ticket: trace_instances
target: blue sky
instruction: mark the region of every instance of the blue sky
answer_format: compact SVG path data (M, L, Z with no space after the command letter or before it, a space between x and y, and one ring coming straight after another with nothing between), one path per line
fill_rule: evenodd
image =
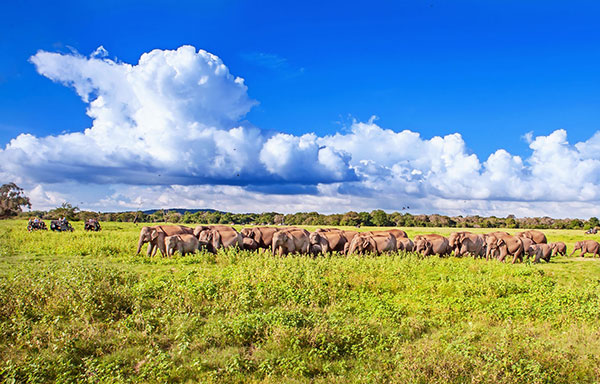
M39 51L71 55L75 52L87 57L102 45L113 62L136 65L141 55L154 49L175 50L187 44L219 56L232 75L244 78L248 99L257 101L238 117L238 123L259 129L267 140L270 134L285 133L298 137L309 132L320 138L353 131L357 124L369 122L397 133L406 130L419 133L422 140L459 133L464 141L463 156L476 155L480 167L501 148L523 160L523 177L537 176L535 150L523 136L532 131L531 139L549 137L560 129L569 135L561 142L574 152L576 143L587 143L598 129L600 114L600 35L597 23L600 6L597 2L431 1L397 2L251 2L223 1L166 3L154 1L134 2L9 2L0 15L0 143L2 147L23 132L39 138L69 132L81 132L95 123L85 110L89 107L73 89L56 83L73 81L53 73L48 74L30 59ZM173 185L240 185L246 190L256 191L259 185L271 185L264 196L286 194L303 184L326 189L339 181L337 192L354 196L359 207L395 209L394 203L382 203L374 194L387 192L373 186L357 167L358 160L371 160L368 154L358 158L353 151L348 153L353 176L320 174L307 180L297 177L262 178L256 173L241 171L252 183L202 177L196 182L173 178ZM467 188L463 194L453 190L434 194L445 201L432 207L422 204L422 211L511 213L540 200L506 193L476 193ZM88 192L79 197L58 192L60 176L49 180L32 177L21 182L39 190L48 205L61 198L85 200ZM120 198L124 207L135 192L130 191L121 197L123 180L83 180L80 191L92 190L90 182L105 189L102 193ZM592 197L579 198L586 193L556 196L552 201L559 203L593 204L596 194L595 170L580 177L591 182ZM403 187L403 201L426 198L437 185L411 192L417 181L411 179ZM329 208L331 194L321 191L308 193L315 199L313 209ZM282 210L303 208L281 200L271 208ZM229 201L195 200L187 203L227 205ZM377 165L392 169L394 164L381 161ZM478 202L456 207L458 200ZM346 149L340 144L331 148L341 153ZM589 160L590 156L578 154L578 161ZM257 203L257 210L270 208ZM74 176L63 181L78 182ZM535 208L535 213L544 213L542 208ZM117 208L113 199L108 206ZM286 166L286 172L298 171ZM275 169L267 164L271 175Z

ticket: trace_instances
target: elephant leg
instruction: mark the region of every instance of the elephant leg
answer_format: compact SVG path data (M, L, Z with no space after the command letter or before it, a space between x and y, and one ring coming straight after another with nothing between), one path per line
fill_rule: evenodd
M517 260L519 257L519 252L517 252L519 251L515 252L512 262L512 264L515 264Z
M505 257L506 255L501 252L500 253L500 254L498 258L498 259L500 262L504 262Z

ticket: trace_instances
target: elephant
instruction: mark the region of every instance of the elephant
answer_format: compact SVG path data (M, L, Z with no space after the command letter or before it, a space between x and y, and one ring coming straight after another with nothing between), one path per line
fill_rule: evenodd
M343 252L347 240L342 231L336 231L318 232L317 231L310 233L309 240L311 245L319 245L322 253L332 252L335 251L339 252Z
M503 262L508 254L513 255L513 259L512 261L513 265L519 258L523 262L523 256L524 252L523 243L520 237L509 235L507 236L502 236L497 239L491 236L486 237L486 243L488 250L488 255L492 252L498 251L499 253L498 260Z
M318 228L313 232L339 232L344 231L338 228Z
M214 226L209 229L205 229L198 231L194 230L194 235L196 235L201 245L207 247L208 251L214 253L221 248L237 247L243 250L243 237L234 227L224 226Z
M243 228L240 232L242 235L244 237L253 239L258 245L259 248L268 249L272 245L272 241L274 233L278 232L280 228L270 227L246 227L248 228Z
M309 248L309 254L313 256L316 256L325 252L322 251L321 245L317 244L311 244Z
M193 230L193 234L197 237L199 237L200 233L204 231L207 231L215 229L232 229L236 230L234 228L228 225L197 225Z
M405 231L398 229L390 229L388 230L374 231L362 232L364 233L368 233L376 235L383 234L390 234L396 238L396 240L403 238L408 238L407 234Z
M396 237L389 233L376 233L376 234L365 232L354 237L350 243L348 250L348 254L355 254L353 253L363 254L368 252L373 253L380 254L384 252L393 252L397 250Z
M519 232L515 234L515 236L527 238L531 239L535 244L547 243L547 239L544 233L540 231L536 230L526 230L528 231Z
M523 244L523 248L525 252L524 251L524 256L527 258L534 255L534 253L532 253L528 252L531 246L535 244L531 239L524 237L520 237L521 240Z
M485 257L486 249L486 244L483 236L469 232L464 231L462 232L455 232L450 235L448 239L450 247L454 250L455 256L462 257L465 253L469 253L476 257Z
M246 250L256 251L259 247L257 242L253 239L248 237L243 237L242 239L243 245L243 249Z
M563 256L566 256L567 252L567 248L565 243L563 242L553 242L549 244L553 251L552 255L553 257L559 254Z
M572 256L577 250L581 250L580 257L584 257L585 253L592 253L593 257L600 256L600 252L599 251L600 245L597 241L591 240L587 240L583 241L579 241L575 243L572 253L568 256Z
M397 243L397 250L401 251L412 252L414 249L414 244L412 240L408 238L399 238L401 239L396 239Z
M509 233L501 231L498 231L489 233L483 235L484 240L486 244L486 259L488 260L493 257L499 257L494 253L498 253L497 249L492 250L490 246L487 244L490 244L493 240L493 242L497 241L500 237L507 236L511 236Z
M552 249L550 245L542 243L543 244L533 244L528 248L529 253L535 255L533 263L537 263L542 259L546 261L546 262L550 262L550 258L552 254Z
M441 235L437 234L424 234L422 235L418 235L414 236L413 240L415 243L415 245L418 240L427 240L442 239L446 239L447 241L447 238Z
M193 234L192 228L178 225L162 225L160 226L156 226L150 227L146 226L141 228L136 255L140 253L142 245L149 242L147 254L149 256L153 256L159 248L162 255L167 256L164 240L165 242L165 237L180 234Z
M178 235L166 236L165 241L167 255L172 256L176 250L184 256L188 253L197 253L199 246L199 240L192 234L182 234Z
M280 256L286 255L290 253L300 253L307 254L310 248L309 232L303 229L293 228L289 228L287 229L278 231L273 234L271 247L273 256L277 254Z
M415 237L414 246L415 244L414 251L422 253L423 256L435 255L444 256L448 256L452 252L452 248L449 243L448 239L440 235L419 235L421 236Z

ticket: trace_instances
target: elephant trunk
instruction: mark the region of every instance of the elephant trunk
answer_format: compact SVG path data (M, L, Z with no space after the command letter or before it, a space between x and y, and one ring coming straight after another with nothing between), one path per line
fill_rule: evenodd
M569 254L569 258L570 257L576 252L578 248L574 248L571 254Z
M143 236L140 236L137 249L136 255L140 253L143 243L144 245L144 240Z

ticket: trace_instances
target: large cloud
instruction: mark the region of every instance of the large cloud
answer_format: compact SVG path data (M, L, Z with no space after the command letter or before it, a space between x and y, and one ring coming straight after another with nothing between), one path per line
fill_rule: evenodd
M240 121L256 102L249 98L243 79L233 76L218 57L190 46L183 46L176 50L156 50L143 54L136 66L96 56L89 57L52 53L41 51L31 58L39 73L53 80L72 87L88 106L87 114L93 119L93 126L86 131L39 138L24 133L12 140L0 154L4 172L20 175L26 174L33 180L50 183L72 180L108 184L117 183L157 185L213 183L246 185L256 181L260 184L299 179L294 174L302 167L309 167L312 183L338 181L354 177L343 155L316 148L313 139L302 140L302 145L288 146L290 162L272 158L280 137L270 138L258 129ZM260 162L262 147L267 162Z
M600 133L594 134L589 140L571 145L565 130L558 130L546 136L527 135L531 153L526 159L516 156L501 148L482 161L470 151L459 132L425 139L418 132L384 129L373 121L353 123L347 132L320 137L311 132L298 136L282 132L265 132L243 120L248 111L257 103L249 97L243 79L233 76L218 57L188 45L175 50L155 50L142 55L138 63L133 65L109 59L103 47L89 57L40 51L30 59L41 75L73 88L88 106L87 113L93 120L92 127L79 132L43 137L21 134L0 151L0 177L29 184L34 202L39 206L51 205L61 198L80 199L56 188L57 183L84 186L104 186L105 193L86 204L100 208L132 208L157 206L209 206L224 210L253 211L268 209L287 211L307 209L331 212L352 209L396 209L409 204L423 212L462 213L525 213L546 208L557 214L569 212L568 207L590 213L600 199ZM205 193L217 193L215 198L202 198Z

